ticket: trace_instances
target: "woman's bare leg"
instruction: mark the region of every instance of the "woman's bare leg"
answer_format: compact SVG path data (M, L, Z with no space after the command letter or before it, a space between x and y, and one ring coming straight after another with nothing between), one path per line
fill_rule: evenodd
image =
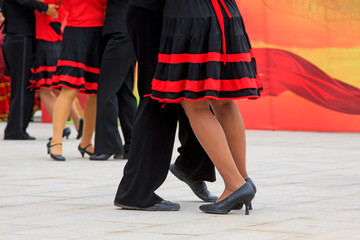
M52 145L56 143L62 143L62 138L63 130L69 115L71 105L73 102L78 93L78 91L71 89L70 89L63 87L56 101L54 106L53 117L53 137L51 141ZM62 151L62 147L61 145L57 145L52 148L51 152L54 154L61 155Z
M46 110L52 118L53 114L53 111L56 100L52 94L52 90L47 88L44 88L39 91L39 96Z
M92 137L95 130L96 116L96 106L97 96L95 95L89 95L84 109L84 128L82 137L80 145L83 148L92 143ZM94 148L95 147L91 146L86 149L86 150L93 153L94 152Z
M70 109L70 116L74 123L76 129L78 130L79 126L80 119L81 117L74 102L73 102ZM53 89L51 90L52 92L55 96L59 96L60 92L56 90Z
M234 160L239 171L241 175L244 179L248 178L248 175L246 167L246 141L245 128L243 120L241 115L235 103L231 99L226 101L211 101L211 105L214 112L225 133L228 144Z
M210 100L200 100L198 101L182 101L182 105L188 117L193 130L199 141L213 162L223 179L225 184L225 189L223 193L217 201L221 201L237 189L242 186L245 182L238 170L231 153L229 146L228 147L226 136L219 122L209 109L210 104Z
M74 123L74 125L77 131L79 131L79 127L80 121L81 116L76 106L75 102L73 102L71 106L70 112L70 116Z

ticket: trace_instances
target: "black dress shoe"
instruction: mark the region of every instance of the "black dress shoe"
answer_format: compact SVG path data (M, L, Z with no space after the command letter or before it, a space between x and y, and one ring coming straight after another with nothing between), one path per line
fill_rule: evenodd
M92 160L101 161L105 161L109 159L112 155L112 154L101 153L97 153L95 154L89 157L91 158L88 159Z
M252 182L251 177L250 179L249 177L244 180L249 183L252 187L254 191L255 195L257 191L255 184ZM244 204L239 204L235 205L232 209L234 210L238 210L242 209L243 205ZM253 210L251 201L249 205L249 210Z
M152 211L177 211L180 209L180 205L177 203L169 202L171 201L162 200L161 202L149 207L140 207L124 205L116 202L114 202L114 205L123 209L129 210L133 210Z
M36 140L36 138L31 136L27 133L26 132L23 136L22 140Z
M245 214L249 216L249 205L255 194L253 189L250 184L247 182L223 200L219 202L211 204L206 204L202 205L199 207L201 211L208 213L219 214L225 214L232 210L235 205L240 204L245 204L246 209L245 210Z
M215 202L218 197L214 195L211 194L208 190L205 182L203 181L195 182L190 179L183 171L174 164L170 164L170 171L180 180L186 183L191 189L195 194L195 195L201 199L206 202Z
M25 133L21 136L4 136L4 140L36 140L36 138L29 135L30 134Z
M114 159L123 159L123 154L119 153L121 154L115 154L99 153L95 153L94 155L90 156L89 160L105 161L109 159L112 155L114 155Z

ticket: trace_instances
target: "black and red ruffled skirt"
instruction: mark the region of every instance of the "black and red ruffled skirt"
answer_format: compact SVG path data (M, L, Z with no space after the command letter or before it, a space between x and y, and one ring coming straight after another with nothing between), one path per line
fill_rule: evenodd
M36 40L36 53L33 67L31 70L33 75L31 81L32 85L29 87L34 90L40 90L43 88L48 88L52 86L52 78L55 73L58 59L60 55L61 49L61 42L52 42L41 40Z
M97 84L100 71L100 66L102 54L101 33L103 27L66 27L63 35L62 48L59 60L58 59L56 72L52 79L52 88L60 89L60 88L65 87L89 94L97 94Z
M163 27L157 66L152 85L151 97L162 102L178 103L182 100L188 100L193 101L203 99L213 99L218 100L246 98L259 98L262 85L257 72L255 59L252 53L250 41L245 30L244 23L234 0L167 0L164 11L163 22Z

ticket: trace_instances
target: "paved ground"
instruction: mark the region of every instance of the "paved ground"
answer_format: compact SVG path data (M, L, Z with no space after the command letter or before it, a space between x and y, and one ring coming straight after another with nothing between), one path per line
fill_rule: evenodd
M170 173L166 181L157 193L166 199L180 203L182 209L177 212L148 212L120 210L113 206L114 195L121 177L125 160L112 160L104 162L95 162L83 159L77 149L78 141L74 139L76 134L72 134L69 140L64 140L64 155L69 159L65 162L53 162L46 153L45 143L51 134L51 124L32 123L27 131L38 139L35 141L2 141L5 124L0 122L0 240L81 239L88 240L117 239L141 240L145 239L170 240L174 239L193 240L274 239L337 239L360 239L360 134L343 133L291 132L263 131L247 131L248 141L248 169L259 190L253 203L254 209L247 217L243 211L233 211L226 215L210 215L201 212L198 208L202 202L194 196L187 186L178 180ZM221 180L207 185L213 193L220 194L223 186Z

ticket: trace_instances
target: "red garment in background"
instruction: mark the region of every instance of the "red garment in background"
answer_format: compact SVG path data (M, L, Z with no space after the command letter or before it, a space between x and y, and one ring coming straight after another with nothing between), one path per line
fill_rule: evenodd
M59 17L56 19L52 18L49 16L45 14L40 13L39 11L35 10L36 26L35 28L36 32L35 38L38 39L47 41L52 42L56 42L61 40L61 35L55 32L55 30L49 25L53 22L57 22L61 24L64 20L66 16L66 12L65 8L62 3L58 9ZM46 4L58 4L58 0L44 0L45 5Z
M254 54L257 61L258 71L260 75L264 90L261 94L264 96L269 95L276 96L286 91L290 91L303 98L329 109L348 114L360 114L360 89L347 84L331 77L313 64L301 57L293 53L284 50L265 48L254 48Z
M106 4L106 0L62 0L63 3L67 12L68 12L67 25L65 26L76 27L99 27L104 25L105 15Z
M7 118L9 109L10 99L10 90L11 92L10 83L10 78L5 76L5 72L6 66L3 57L3 52L1 51L3 43L4 36L2 33L2 29L0 29L0 121L8 119Z

